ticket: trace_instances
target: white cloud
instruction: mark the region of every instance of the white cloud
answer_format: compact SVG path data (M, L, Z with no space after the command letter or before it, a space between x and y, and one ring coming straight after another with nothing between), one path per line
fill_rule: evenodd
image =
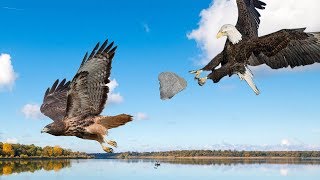
M112 92L114 91L117 86L119 86L119 85L115 79L111 80L107 85L109 87L109 91Z
M288 139L284 139L281 141L281 145L286 146L292 145L291 144L291 143Z
M234 150L243 151L241 150L248 151L315 151L320 150L320 146L318 145L306 144L300 141L296 140L282 139L284 140L281 140L280 144L271 144L259 145L239 144L233 144L225 142L221 144L207 145L205 149L214 150ZM194 147L193 147L193 149L198 149Z
M261 23L258 34L263 35L285 28L292 28L307 27L307 31L319 31L320 27L320 22L317 17L320 17L320 12L317 7L320 7L320 0L303 0L305 1L293 0L280 1L278 0L262 0L267 3L266 10L260 10L261 16ZM238 15L237 12L237 8L235 0L214 0L209 8L202 10L200 14L201 19L199 23L199 27L187 35L189 39L194 39L202 51L200 58L200 64L203 65L207 63L222 50L225 42L225 40L214 38L222 25L227 24L236 24Z
M25 118L30 119L40 119L44 118L44 116L40 111L40 106L36 104L27 104L21 109L23 110L21 110L25 117Z
M11 62L11 56L8 54L1 54L0 57L0 89L3 88L7 88L12 89L13 86L16 79L17 79L17 75L15 72Z
M12 144L17 144L18 142L19 141L15 138L8 138L4 141L7 143Z
M163 144L151 145L148 147L143 147L141 146L147 143L140 141L135 141L129 142L136 145L133 147L129 147L133 149L127 149L124 151L160 151L181 150L227 150L248 151L318 151L320 150L320 146L318 145L295 144L292 144L288 146L284 146L280 144L272 144L260 145L238 144L232 144L226 143L216 144L210 145L212 144L202 145L183 145L167 144ZM140 148L136 149L137 145L138 143Z
M119 104L123 102L124 100L122 96L121 97L120 93L116 93L114 92L115 88L119 86L119 85L116 80L117 79L114 79L110 81L111 82L106 85L109 87L108 99L107 102L109 104Z
M146 113L138 112L135 117L138 119L136 120L145 120L149 119L148 115Z

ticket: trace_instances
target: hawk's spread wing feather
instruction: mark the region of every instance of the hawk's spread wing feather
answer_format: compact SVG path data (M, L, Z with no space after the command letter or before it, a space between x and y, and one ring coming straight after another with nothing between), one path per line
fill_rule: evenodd
M243 52L247 53L246 57L250 57L248 63L249 65L256 66L263 64L265 64L274 69L284 68L289 66L293 68L297 66L302 66L312 64L320 61L320 33L305 33L304 29L299 29L283 30L261 37L251 42L249 42L247 48Z
M45 115L52 119L54 121L62 120L65 116L66 115L67 101L67 96L68 88L70 84L69 80L66 84L66 79L63 79L59 85L59 80L56 80L52 87L47 89L44 96L43 103L41 106L40 111Z
M258 37L258 30L260 22L260 13L256 10L259 9L265 9L266 4L263 2L259 0L236 0L238 8L238 23L237 21L236 27L242 35L243 40L249 39L253 37Z
M109 78L111 69L111 64L117 47L113 47L113 42L108 45L108 40L106 40L99 49L99 43L95 46L93 50L88 57L88 52L84 57L80 67L77 73L73 79L70 85L70 89L68 93L67 106L67 112L66 117L69 118L79 116L95 115L99 115L102 111L106 102L109 89L106 85L110 82Z

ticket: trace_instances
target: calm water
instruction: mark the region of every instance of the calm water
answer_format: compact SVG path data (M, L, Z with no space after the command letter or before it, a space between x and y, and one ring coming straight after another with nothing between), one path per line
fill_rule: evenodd
M156 160L115 160L96 159L92 160L56 160L52 161L48 160L44 161L0 161L0 179L16 179L20 180L27 179L42 179L46 180L53 179L58 180L75 178L80 179L109 179L148 180L153 179L158 180L185 179L189 179L206 180L204 179L217 180L223 179L230 180L262 180L266 179L279 180L285 179L310 180L320 180L320 161L240 161L230 161L194 160L162 161L159 167L154 166Z

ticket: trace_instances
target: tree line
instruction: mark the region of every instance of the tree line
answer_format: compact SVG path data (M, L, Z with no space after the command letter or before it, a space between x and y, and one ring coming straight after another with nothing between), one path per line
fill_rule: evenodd
M55 147L47 146L43 147L35 146L34 144L28 145L16 144L4 143L0 142L0 158L30 158L28 157L37 158L50 158L61 157L82 158L89 158L90 156L83 152L73 152L72 150L68 149L64 149L59 146L53 146Z
M179 151L175 151L153 152L129 152L119 153L115 155L119 158L142 157L249 157L277 157L300 158L320 158L320 151L246 151L224 150L181 150Z

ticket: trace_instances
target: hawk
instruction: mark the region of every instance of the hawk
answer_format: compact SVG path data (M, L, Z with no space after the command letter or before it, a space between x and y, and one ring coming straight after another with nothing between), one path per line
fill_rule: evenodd
M114 42L109 44L107 39L100 47L98 42L90 54L86 53L76 74L71 82L64 79L59 83L59 79L55 81L51 88L48 88L44 96L43 103L40 109L42 113L52 119L53 123L49 124L43 128L42 133L48 133L55 136L75 136L82 139L94 140L100 143L104 151L109 152L113 152L113 149L108 146L117 147L117 143L115 141L107 140L105 137L109 129L118 127L132 121L132 115L122 114L115 116L102 116L100 114L104 108L108 96L109 88L107 85L110 81L111 66L117 47L118 46L113 47Z

